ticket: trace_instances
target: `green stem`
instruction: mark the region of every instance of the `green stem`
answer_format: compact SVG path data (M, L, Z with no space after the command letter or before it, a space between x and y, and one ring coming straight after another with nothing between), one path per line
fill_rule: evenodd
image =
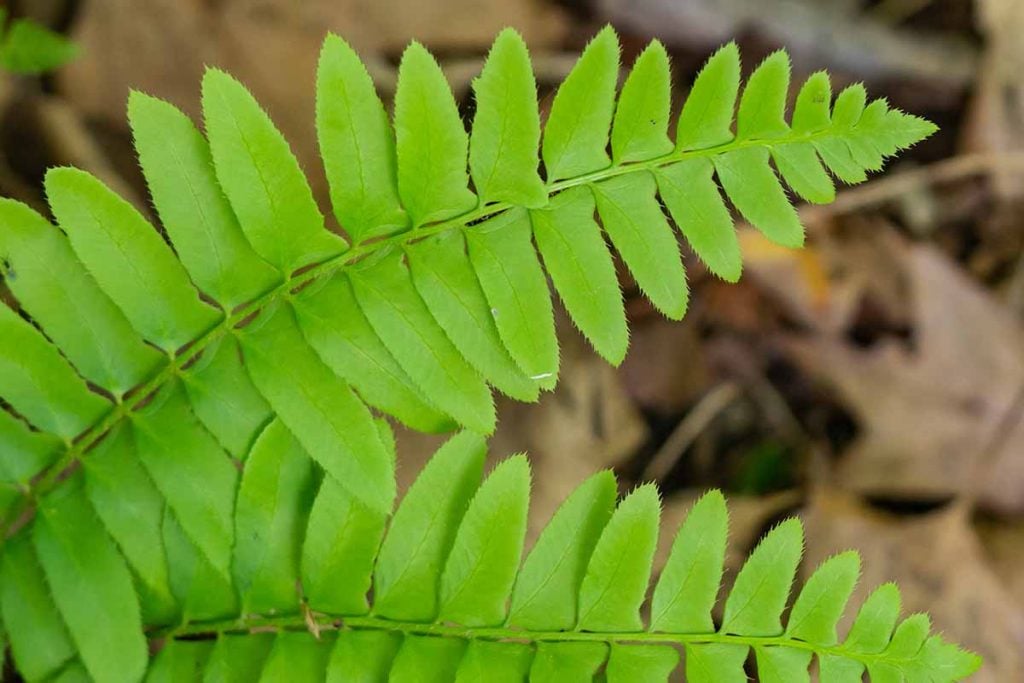
M61 456L36 477L25 492L25 496L0 523L0 545L28 521L35 502L54 488L78 462L85 452L97 443L125 417L142 406L164 384L181 375L202 352L261 310L279 300L286 299L295 291L319 279L329 277L338 271L387 248L400 246L455 229L460 229L514 207L511 203L501 202L477 207L460 215L349 249L289 278L236 309L189 344L170 356L169 363L115 404L95 423L72 442ZM683 151L677 150L646 161L615 165L574 178L547 184L548 197L568 188L588 184L639 171L648 171L687 159L713 157L743 148L805 142L840 134L834 127L817 132L796 134L769 140L735 140L707 149Z
M716 633L618 632L553 631L531 631L502 627L483 627L477 628L431 623L393 621L371 616L340 616L317 614L272 617L254 616L242 619L192 623L164 630L155 634L156 638L167 638L213 636L223 633L245 633L257 630L308 630L316 633L343 629L388 631L404 634L468 639L525 641L534 643L545 642L589 642L680 645L695 644L732 644L750 647L765 646L783 646L812 652L818 655L830 655L858 661L866 665L876 661L885 661L892 664L911 661L888 656L884 653L873 654L853 651L841 646L821 646L783 636L744 636Z

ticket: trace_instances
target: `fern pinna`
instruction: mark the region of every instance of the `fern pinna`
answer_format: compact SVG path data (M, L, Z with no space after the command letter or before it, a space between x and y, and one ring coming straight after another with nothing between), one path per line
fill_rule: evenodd
M642 486L619 502L609 472L590 478L562 505L520 568L531 475L522 455L501 462L482 483L484 441L496 422L490 387L529 402L557 381L558 355L548 277L572 319L602 356L617 364L625 353L629 335L609 241L653 304L671 318L683 316L688 296L679 245L658 199L707 268L731 281L740 275L740 254L725 196L747 220L780 245L800 246L804 232L778 177L808 201L827 202L835 195L830 174L852 183L933 130L931 124L867 99L860 85L832 97L826 74L815 74L800 88L790 123L784 118L790 70L785 53L773 54L752 73L740 98L740 55L732 44L712 56L679 113L676 140L669 139L670 81L667 53L656 42L643 52L618 94L618 38L607 28L593 40L558 91L541 137L536 88L525 44L512 30L500 34L475 85L476 113L468 136L440 68L423 46L411 44L401 62L392 125L359 58L339 37L325 41L317 82L317 128L335 215L347 238L327 226L288 144L246 89L222 71L210 70L202 81L205 136L175 107L137 92L128 111L137 149L168 244L139 211L82 170L59 168L46 174L46 192L59 228L21 203L0 200L0 262L12 305L0 305L0 508L3 512L0 611L15 666L27 680L485 680L664 680L681 660L690 681L743 681L749 656L763 681L805 681L814 658L822 681L953 681L971 673L979 661L933 635L923 614L898 622L899 594L890 584L872 593L841 643L835 629L858 574L858 556L846 552L824 563L804 585L783 628L781 618L802 550L800 522L786 521L763 539L735 581L717 626L711 615L722 574L727 515L721 494L710 493L695 506L652 593L649 619L641 618L658 530L659 500L653 486ZM426 432L464 428L428 464L395 512L395 457L390 428L374 411Z

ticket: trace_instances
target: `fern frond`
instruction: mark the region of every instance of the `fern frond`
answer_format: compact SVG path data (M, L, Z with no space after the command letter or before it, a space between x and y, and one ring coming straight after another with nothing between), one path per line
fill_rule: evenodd
M63 234L21 204L4 202L0 210L6 280L21 306L84 378L115 401L84 397L79 407L83 418L70 432L55 431L18 397L32 387L5 389L4 399L37 427L75 441L56 464L66 468L173 379L181 376L203 425L237 457L273 411L281 415L306 448L337 476L350 469L357 489L388 505L387 485L369 473L383 461L363 402L418 429L443 432L457 423L486 434L495 425L488 385L523 401L556 382L559 363L547 274L575 323L609 362L620 363L629 344L622 302L605 235L655 306L674 319L684 315L688 296L678 242L658 199L711 270L732 281L740 275L740 253L723 192L747 219L780 244L800 245L803 231L778 176L811 201L828 201L835 195L826 167L841 178L858 181L885 158L930 133L933 125L866 99L862 86L847 88L833 104L826 74L814 74L800 91L790 126L785 114L789 59L779 51L756 69L740 95L739 52L732 43L711 57L682 108L674 146L666 134L670 115L668 58L656 42L640 56L617 101L618 39L609 27L592 41L556 95L542 138L529 55L513 30L500 34L476 83L477 114L468 136L437 64L423 47L413 44L402 59L393 130L360 60L345 42L332 35L324 44L317 82L317 124L335 214L355 246L330 232L283 137L244 87L222 71L210 70L203 79L203 109L208 140L172 105L136 92L129 99L129 116L144 173L173 252L138 211L83 171L56 168L46 176L47 193ZM202 373L230 374L250 413L227 416L232 396L213 397ZM299 371L325 378L290 400L283 390ZM299 420L323 400L345 415ZM339 454L327 455L328 433L351 432ZM261 366L269 371L251 387L245 374ZM241 337L241 369L228 350ZM44 490L59 473L41 476ZM538 175L538 149L548 181Z
M935 128L849 87L832 102L828 78L816 73L801 89L791 121L784 118L789 62L778 52L756 69L740 95L739 50L729 44L710 59L683 106L674 143L667 134L671 108L668 55L656 42L643 52L617 96L618 39L609 27L596 36L559 89L542 132L527 47L513 30L500 34L475 85L476 116L468 133L436 61L415 43L402 57L393 127L355 51L334 35L325 41L318 71L316 123L335 215L348 239L330 231L288 143L246 88L226 73L211 69L201 83L205 135L173 105L135 92L127 108L141 165L168 243L139 211L88 173L64 167L47 173L46 192L59 229L21 203L0 199L0 272L16 303L0 307L0 534L4 538L0 606L18 667L31 680L85 672L99 680L135 680L147 665L143 625L189 632L299 623L298 577L318 628L346 619L335 653L300 635L221 637L216 646L174 640L160 660L217 671L244 665L269 675L300 657L312 669L356 651L365 665L415 672L426 658L468 673L500 660L535 672L664 670L673 660L652 643L684 643L693 671L735 672L753 645L764 668L787 672L817 651L823 666L849 667L846 645L798 646L812 625L783 636L778 619L799 554L792 522L764 542L787 556L755 552L747 598L726 601L727 632L714 632L705 613L679 612L679 604L709 610L722 564L703 544L678 546L686 585L654 590L655 620L669 635L645 632L636 610L644 598L657 520L657 495L651 487L639 488L612 513L613 483L606 474L574 496L516 575L529 479L525 460L511 460L477 490L483 438L460 434L427 468L388 524L396 492L391 432L375 421L374 410L422 431L492 431L496 417L489 387L528 402L557 382L559 355L548 276L576 325L605 359L618 364L626 353L628 331L609 241L653 304L671 318L683 317L689 296L677 237L658 199L709 269L730 281L741 274L740 254L727 201L769 238L796 247L804 234L781 181L812 202L833 198L831 174L854 183ZM893 666L925 666L919 653L959 666L960 658L908 625ZM530 648L502 643L510 631L529 633ZM621 563L624 538L636 539L637 552ZM711 515L705 522L714 534L725 521ZM365 615L372 570L373 613ZM814 610L800 624L827 619Z
M744 564L726 598L719 626L711 619L722 577L728 521L724 496L714 490L697 501L676 534L670 555L652 590L649 621L642 617L659 529L660 501L653 485L643 485L615 504L615 478L605 470L583 483L554 514L520 568L529 498L530 468L522 455L503 460L483 478L484 444L479 436L464 432L449 440L426 466L389 520L325 476L317 487L311 459L278 419L264 429L245 462L234 510L235 542L222 538L220 548L232 556L227 589L239 599L227 613L192 615L206 597L185 586L172 585L178 611L149 636L167 639L149 674L150 680L207 680L221 670L251 680L297 680L299 670L318 680L401 680L421 670L433 671L434 680L563 680L578 674L588 680L603 666L609 681L664 681L680 665L692 683L746 680L744 665L752 652L761 681L804 681L815 658L823 681L896 680L957 681L976 670L980 659L932 634L925 614L899 619L899 590L891 583L877 588L859 609L850 631L841 639L836 632L859 575L860 557L850 550L827 559L809 576L782 622L802 552L802 525L793 517L768 532ZM110 590L129 581L107 562L116 555L77 480L64 485L35 532L35 550L20 537L8 549L4 578L3 607L16 623L30 613L41 627L10 631L17 663L30 673L42 652L63 663L75 655L60 624L63 616L91 675L113 680L90 655L100 646L78 640L76 618L85 618L88 602L72 598L61 563L74 561L74 547L58 546L50 534L72 532L90 539L92 551L77 558L79 571L110 571L108 578L92 577ZM53 591L53 603L32 568L39 556ZM50 527L54 515L72 514L71 527ZM378 422L383 441L391 440L387 426ZM104 603L104 616L113 617L112 606ZM132 617L126 604L118 617Z

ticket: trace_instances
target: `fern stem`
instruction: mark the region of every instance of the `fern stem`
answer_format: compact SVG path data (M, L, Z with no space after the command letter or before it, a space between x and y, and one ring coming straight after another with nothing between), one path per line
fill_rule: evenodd
M293 275L249 302L240 306L189 344L170 356L168 364L113 405L100 419L67 446L67 450L32 482L22 499L0 523L0 546L30 520L35 502L54 488L76 467L80 458L128 415L144 406L152 395L164 385L187 370L188 365L198 358L204 350L239 327L262 310L280 300L286 300L296 291L320 279L329 277L342 269L377 254L455 229L461 229L515 207L510 203L502 202L481 206L457 216L353 247ZM614 165L576 177L547 184L548 198L563 190L641 171L649 171L688 159L713 157L749 147L769 147L841 136L849 130L832 127L812 133L790 134L779 138L735 140L713 147L696 150L677 150L645 161Z
M252 616L242 619L192 623L160 631L154 638L169 638L215 636L224 633L241 633L271 629L319 633L349 629L387 631L410 635L418 635L479 640L532 642L601 642L605 643L682 645L693 644L732 644L750 647L767 646L782 646L812 652L820 656L830 655L866 663L884 661L891 664L910 662L911 658L895 658L890 654L857 652L838 645L824 646L781 636L745 636L717 633L619 632L557 631L530 631L501 627L478 627L453 626L437 623L399 622L370 616L336 616L320 614L299 614L278 617Z

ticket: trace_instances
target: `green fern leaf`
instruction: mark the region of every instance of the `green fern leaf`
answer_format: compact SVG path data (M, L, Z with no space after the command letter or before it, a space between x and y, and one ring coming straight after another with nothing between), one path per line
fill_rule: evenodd
M484 445L481 439L465 433L452 438L435 456L411 488L399 507L382 545L374 572L375 598L375 611L387 617L403 619L430 619L437 612L437 597L434 590L440 579L449 548L467 506L479 483L483 465Z
M782 51L777 51L764 60L754 71L748 80L741 97L737 114L736 136L738 140L767 139L782 137L790 131L785 119L786 96L789 86L791 68L788 55Z
M528 207L544 206L547 202L547 193L537 172L540 131L536 86L525 42L514 30L506 29L497 37L480 75L474 82L476 109L470 142L469 162L474 184L482 203L501 201Z
M357 300L378 337L403 369L413 380L424 395L433 397L440 407L462 424L482 433L492 433L495 422L494 406L487 386L457 350L434 319L414 288L409 272L397 251L366 268L353 271L351 279Z
M450 431L456 424L426 400L374 330L357 300L349 278L339 275L300 293L293 301L296 318L306 340L329 367L354 388L367 403L391 415L412 428L427 432Z
M163 648L153 661L147 674L146 679L147 683L173 683L177 681L194 680L201 677L213 647L213 642L209 641L202 642L174 641Z
M245 459L258 434L274 415L270 406L254 385L243 365L241 351L237 339L227 336L214 343L182 378L193 410L196 416L233 458L240 461Z
M590 559L579 592L578 629L590 631L636 631L642 628L639 609L644 599L657 541L660 500L656 489L651 485L644 485L625 498L618 506L601 535Z
M796 194L809 202L817 204L826 204L835 200L835 188L831 179L819 160L816 151L811 143L802 142L779 145L771 150L772 158L779 172Z
M529 503L530 473L526 457L521 455L505 460L486 479L473 497L458 528L441 577L439 618L472 626L500 625L505 619L506 606L520 559L525 533Z
M36 75L54 70L75 59L80 51L75 43L28 18L19 18L12 21L6 27L8 11L5 7L0 9L0 29L3 33L0 39L0 67L14 74Z
M725 553L728 519L725 500L720 492L713 491L702 497L694 506L676 535L669 558L653 593L651 623L652 630L701 633L714 632L711 611L717 599Z
M597 673L607 658L608 646L603 643L581 642L567 642L563 643L539 643L530 672L529 681L541 683L554 683L563 681L580 682L593 681Z
M162 526L165 506L159 491L139 459L132 426L124 425L115 430L94 450L83 466L87 495L102 523L139 579L137 585L144 619L149 623L166 623L172 621L177 612L165 559L166 549L162 541Z
M543 159L549 183L555 181L580 175L606 167L610 162L606 150L615 104L615 91L618 73L619 47L616 35L610 27L606 27L589 43L578 61L556 93L545 128L543 140Z
M796 519L790 519L771 530L755 549L738 574L725 605L720 632L752 636L768 636L782 631L781 618L803 549L802 527Z
M408 246L406 254L416 288L435 319L461 354L495 388L516 399L532 402L537 399L539 391L537 382L528 378L516 364L506 349L491 313L491 309L467 255L465 241L460 233L432 237Z
M606 667L606 676L609 682L630 683L640 681L668 681L680 658L678 651L671 647L665 646L639 645L629 646L612 644Z
M311 508L301 552L301 579L304 592L308 599L322 609L340 613L362 614L368 611L366 596L371 584L374 561L386 527L387 516L367 507L333 478L325 477L322 481ZM381 439L392 456L394 452L393 437L384 422L378 422Z
M226 307L232 308L261 294L277 283L279 276L250 246L216 177L209 145L189 118L170 104L133 90L129 97L128 114L141 167L162 224L171 237L178 256L196 285Z
M370 412L345 383L331 372L305 343L290 309L282 308L265 313L263 319L248 327L241 341L245 359L254 383L306 450L330 475L344 482L372 509L387 510L394 498L395 485L390 458L380 440ZM282 366L279 358L288 358L290 362Z
M405 638L396 655L389 672L388 681L398 683L444 683L454 680L466 648L466 642L458 639L442 639L413 635Z
M572 188L556 196L547 208L531 211L530 215L536 244L555 288L574 322L602 357L615 366L621 363L626 354L628 343L628 330L623 301L614 264L600 228L594 219L595 203L592 193L583 188ZM573 239L567 239L566 230L571 225Z
M118 396L138 385L154 372L160 361L160 354L144 343L119 310L103 293L75 256L65 236L41 216L22 204L8 200L0 200L0 247L18 266L13 278L7 273L6 281L21 304L86 379Z
M246 681L260 680L260 673L274 644L275 634L265 633L254 636L220 636L210 655L203 680L219 683L242 683Z
M3 378L3 398L35 425L46 432L62 438L66 442L71 440L99 418L110 405L107 400L89 391L85 383L73 369L33 326L8 307L0 305L0 374Z
M218 321L218 315L214 310L201 302L184 269L171 250L138 211L91 175L71 167L50 170L46 177L46 190L53 212L69 237L75 252L102 288L121 309L135 328L149 341L169 352L179 349Z
M225 618L238 613L240 605L232 585L231 578L216 568L184 531L168 506L163 515L162 541L166 551L170 585L180 609L180 620L184 622Z
M722 198L718 185L713 179L714 165L706 158L694 158L661 168L655 171L660 194L677 225L696 253L713 273L730 282L738 282L742 268L742 259L738 239L733 228L733 219Z
M765 646L755 648L755 654L760 680L766 683L810 683L810 678L808 670L813 654L809 651L779 646Z
M0 613L9 632L18 634L10 639L14 663L27 680L42 680L56 674L65 663L75 655L76 649L67 632L67 628L52 598L30 538L23 533L6 542L0 568Z
M534 651L527 645L515 643L500 643L478 640L470 642L460 663L454 680L458 683L483 683L493 681L500 683L514 683L528 679Z
M532 242L529 217L525 210L513 210L489 220L467 233L468 253L481 287L491 308L491 314L503 342L520 369L543 388L552 388L557 380L559 359L550 294L545 277Z
M244 466L235 502L234 519L235 524L232 575L240 594L243 613L266 612L293 599L298 573L300 547L297 541L301 536L309 513L308 504L313 486L313 465L310 459L278 419L267 426L257 440Z
M216 441L201 426L190 411L181 385L172 385L161 392L148 407L134 416L132 425L138 457L173 512L183 531L211 564L225 579L230 577L231 549L233 541L232 507L238 476L236 468L221 455Z
M642 161L667 154L674 148L668 136L668 124L671 107L671 81L669 59L665 48L657 41L653 41L637 58L620 94L612 127L611 141L612 157L615 163Z
M4 489L17 488L22 485L28 485L32 477L52 463L59 455L63 444L57 436L43 432L30 430L25 422L5 411L0 411L0 438L5 448L4 457L0 462L0 473Z
M740 94L739 51L732 43L708 60L683 107L674 144L668 137L671 74L665 49L654 43L638 56L618 98L618 39L608 27L592 41L556 95L543 134L527 47L514 31L500 34L474 87L477 115L467 132L437 62L417 43L402 56L393 127L362 63L341 38L327 37L317 73L317 129L335 215L352 244L328 228L288 144L243 84L214 69L202 81L205 136L175 107L137 92L129 97L129 116L144 175L170 245L136 209L81 170L55 168L45 178L49 201L62 231L22 204L0 199L0 272L15 301L0 306L0 610L16 667L28 680L140 680L146 667L147 637L164 646L149 666L151 680L492 680L501 673L513 680L666 680L678 666L681 646L690 681L743 681L750 652L762 680L804 681L815 659L823 681L961 679L978 668L979 659L934 635L921 614L898 623L899 592L887 585L872 594L842 642L835 631L856 579L858 560L851 552L830 559L808 578L784 626L782 617L802 550L800 522L788 520L764 539L740 572L717 630L711 616L722 575L727 515L720 493L703 497L681 527L643 619L659 519L658 492L645 484L614 508L616 483L607 471L590 479L557 511L520 568L531 477L525 457L504 460L481 485L485 443L470 431L454 436L429 462L394 512L396 459L390 427L371 408L422 431L495 429L490 387L529 402L556 383L559 355L548 276L573 321L605 359L618 364L627 350L628 331L609 241L651 301L670 317L682 317L688 296L678 242L658 198L702 261L726 280L739 278L742 260L726 199L772 240L798 246L804 234L782 183L810 202L834 198L832 175L855 183L935 127L867 97L862 86L847 88L832 102L828 77L817 73L802 86L787 124L788 57L778 52L757 68Z
M311 189L286 141L253 97L243 85L222 71L211 69L204 75L202 86L203 113L218 181L231 204L246 237L256 253L286 277L299 267L337 254L346 248L345 242L324 229L323 217L313 198Z
M786 196L785 191L769 164L769 151L763 148L751 147L726 153L715 159L715 168L724 191L744 217L770 240L781 245L795 248L803 245L804 236L798 215Z
M55 603L83 662L93 677L104 681L139 681L146 667L147 646L128 568L93 512L79 481L70 480L51 492L41 504L39 521L33 525L33 542ZM82 591L81 585L87 585L90 589Z
M468 138L459 116L451 91L437 62L423 46L414 42L406 50L400 63L395 103L399 193L415 227L461 214L474 206L477 200L467 186L467 172Z
M357 244L369 238L390 233L405 227L409 221L398 197L394 136L386 113L365 67L353 49L341 38L330 33L326 39L321 52L317 74L316 125L335 215Z
M326 679L328 683L375 683L382 680L386 680L393 661L401 644L401 637L397 634L384 631L357 631L347 630L340 633L328 667Z
M259 681L269 681L289 680L298 683L317 683L324 679L324 670L334 644L333 634L326 634L318 639L309 638L305 633L281 632L276 637L272 648L263 667Z
M712 56L698 75L681 111L677 125L676 148L682 150L693 150L709 148L727 143L733 139L732 124L740 83L740 55L736 43L729 43Z
M670 319L681 319L685 313L688 297L685 275L676 239L659 206L656 197L656 183L649 172L617 177L593 185L598 211L612 243L621 255L640 287L655 306Z
M748 647L744 645L713 643L707 644L687 644L685 648L686 658L686 680L692 683L743 683L748 680L743 667L748 655Z
M792 131L802 133L813 133L828 128L831 122L830 106L832 101L832 93L831 82L827 72L819 71L811 75L803 85L798 93L794 108L792 119Z
M837 642L836 626L852 593L859 574L860 558L855 552L846 552L828 559L816 570L799 595L789 616L786 635L818 645L831 646Z
M858 613L845 642L845 646L856 651L867 653L880 653L889 641L896 625L900 609L900 594L896 584L883 584L873 592L864 603Z
M529 630L568 630L575 626L578 609L578 593L591 555L605 526L611 517L616 495L615 478L609 471L602 471L584 482L558 509L543 531L524 563L512 594L508 623Z

